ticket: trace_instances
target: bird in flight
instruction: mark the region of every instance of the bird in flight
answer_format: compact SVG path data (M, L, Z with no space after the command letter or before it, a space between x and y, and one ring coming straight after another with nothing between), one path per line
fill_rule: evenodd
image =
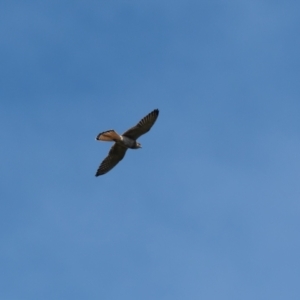
M101 133L97 135L96 140L103 141L111 141L115 142L111 148L107 157L103 160L98 169L95 176L103 175L109 171L119 163L123 158L128 148L132 149L136 149L141 148L141 144L137 140L140 136L148 132L154 124L159 114L159 110L155 109L139 121L139 123L133 127L129 129L120 136L115 130L109 130Z

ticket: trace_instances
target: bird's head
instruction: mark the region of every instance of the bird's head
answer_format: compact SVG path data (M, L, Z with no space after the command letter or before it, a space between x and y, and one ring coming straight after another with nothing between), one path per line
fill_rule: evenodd
M135 148L138 149L138 148L142 148L142 145L138 142L136 142Z

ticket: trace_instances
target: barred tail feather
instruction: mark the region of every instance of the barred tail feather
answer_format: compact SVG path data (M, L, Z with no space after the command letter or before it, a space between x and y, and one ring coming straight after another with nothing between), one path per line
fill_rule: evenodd
M121 140L120 136L113 130L110 130L103 132L97 135L96 140L105 141L117 141Z

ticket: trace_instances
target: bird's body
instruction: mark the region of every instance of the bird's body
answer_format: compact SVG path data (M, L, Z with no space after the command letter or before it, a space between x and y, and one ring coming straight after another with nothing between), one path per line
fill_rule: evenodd
M125 147L126 148L136 149L139 148L138 145L137 141L133 139L123 135L119 135L116 131L112 130L108 130L99 134L98 135L96 138L97 140L104 141L113 141L120 145Z
M159 110L155 109L141 120L137 125L131 128L121 135L119 135L115 130L110 130L100 133L96 138L96 140L105 141L111 141L115 142L111 148L107 157L103 161L97 171L96 176L102 175L106 173L112 169L119 161L123 159L128 148L133 149L137 149L141 148L141 143L137 142L137 138L149 131L155 122L159 114Z
M136 149L140 148L140 147L137 142L137 141L132 139L125 136L120 135L120 137L122 145L123 145L127 148Z

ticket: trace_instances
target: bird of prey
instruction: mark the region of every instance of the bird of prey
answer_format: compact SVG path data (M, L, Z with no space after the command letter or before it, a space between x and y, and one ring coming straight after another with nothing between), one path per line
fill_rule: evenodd
M96 140L103 141L111 141L115 142L111 148L107 157L103 160L98 169L95 176L103 175L109 171L119 163L123 158L128 148L132 149L136 149L141 148L141 144L137 140L140 136L148 132L151 128L155 122L159 114L159 110L155 109L139 121L137 125L129 129L120 136L115 130L109 130L101 133L97 135Z

